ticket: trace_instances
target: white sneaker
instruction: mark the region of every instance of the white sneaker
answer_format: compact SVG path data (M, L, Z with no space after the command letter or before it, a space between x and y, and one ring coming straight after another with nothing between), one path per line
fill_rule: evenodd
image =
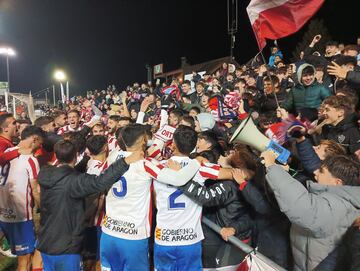
M3 247L2 243L2 239L0 245L0 254L4 255L4 256L13 258L17 257L17 256L11 253L11 249L9 248L5 250Z

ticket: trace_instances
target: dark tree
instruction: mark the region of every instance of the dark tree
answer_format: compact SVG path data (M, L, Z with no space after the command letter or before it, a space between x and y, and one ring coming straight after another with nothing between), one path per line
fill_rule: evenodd
M305 33L301 42L299 42L292 54L293 56L291 60L294 62L298 60L300 55L300 52L304 50L312 41L314 37L318 34L322 36L321 40L315 45L314 49L323 55L323 54L325 50L325 46L326 42L330 41L331 37L323 19L312 19L308 25L308 29Z

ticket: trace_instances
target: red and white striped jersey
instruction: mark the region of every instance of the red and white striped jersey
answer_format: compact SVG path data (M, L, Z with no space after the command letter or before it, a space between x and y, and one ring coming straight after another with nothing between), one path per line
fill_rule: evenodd
M32 220L32 212L33 200L32 189L30 183L31 180L36 179L39 171L39 164L36 158L32 155L21 155L18 157L13 159L7 165L3 167L1 173L4 177L0 185L0 221L12 223ZM6 149L6 152L16 149L17 147Z
M90 121L94 114L93 113L91 108L82 108L81 112L80 113L80 120L84 122L85 123Z
M95 197L89 196L86 201L86 217L92 219L91 226L101 226L101 223L104 215L105 203L105 195L106 194L102 193ZM99 176L107 167L107 162L102 162L97 160L91 159L88 161L87 168L87 173L90 174Z
M108 134L108 143L109 153L115 150L119 150L118 142L117 141L115 135Z
M98 160L91 159L88 161L87 168L87 173L90 174L99 176L107 167L107 161L103 162L102 162Z
M154 182L154 188L156 193L157 223L155 233L155 242L158 244L168 246L189 245L194 244L200 241L204 238L201 223L201 219L202 207L189 198L180 190L175 187L158 182ZM202 184L209 178L216 180L218 177L220 166L218 165L207 163L209 164L202 165L192 180ZM191 159L187 157L173 156L171 159L181 164L182 167L186 166ZM153 166L151 170L156 172Z
M75 131L80 131L82 129L82 125L81 125L76 129L71 128L70 125L66 125L64 126L59 128L57 132L58 135L62 135L68 132Z

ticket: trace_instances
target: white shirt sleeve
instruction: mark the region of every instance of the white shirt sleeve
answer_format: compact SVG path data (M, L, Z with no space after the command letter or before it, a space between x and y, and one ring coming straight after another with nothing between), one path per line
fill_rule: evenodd
M160 129L165 126L168 122L168 116L169 118L167 111L163 109L161 111L160 118L161 116L160 122L160 126L159 130Z
M201 166L199 162L195 159L193 159L189 161L188 165L187 165L178 171L172 170L168 168L165 168L160 171L157 177L157 181L175 186L180 186L184 185L194 177L200 168Z
M138 114L137 118L136 123L143 124L145 115L145 113L140 111Z

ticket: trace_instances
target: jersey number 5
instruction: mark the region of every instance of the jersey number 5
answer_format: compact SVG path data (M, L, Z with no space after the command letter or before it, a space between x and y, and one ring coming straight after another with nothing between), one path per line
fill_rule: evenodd
M113 187L112 190L114 196L119 198L124 197L127 193L127 183L126 179L122 176L118 182L116 184L120 183L120 187Z
M169 209L184 209L185 207L185 203L183 202L175 202L175 201L179 196L183 194L184 193L180 190L178 189L171 194L170 195L168 199L169 201Z

